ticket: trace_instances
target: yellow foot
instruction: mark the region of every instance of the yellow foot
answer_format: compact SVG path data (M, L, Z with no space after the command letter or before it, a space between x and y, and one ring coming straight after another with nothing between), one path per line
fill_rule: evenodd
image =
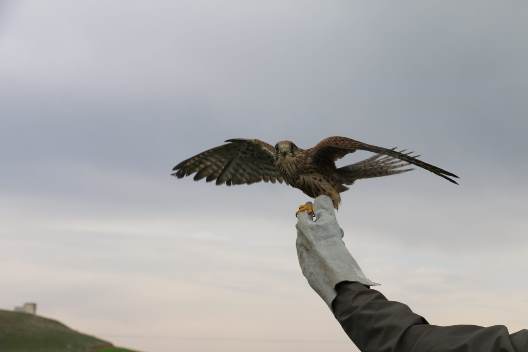
M308 202L300 206L299 207L296 213L296 217L299 213L303 212L305 212L307 213L313 217L315 216L313 205L313 203L312 202Z

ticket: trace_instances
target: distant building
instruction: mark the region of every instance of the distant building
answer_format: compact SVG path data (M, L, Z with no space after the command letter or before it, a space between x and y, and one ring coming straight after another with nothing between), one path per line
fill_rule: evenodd
M21 312L29 314L36 315L37 305L36 303L25 303L21 306L16 306L14 309L15 312Z

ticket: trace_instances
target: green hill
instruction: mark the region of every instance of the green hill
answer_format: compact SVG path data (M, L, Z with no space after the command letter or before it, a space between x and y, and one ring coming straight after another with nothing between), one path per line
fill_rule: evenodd
M87 335L80 333L69 328L60 322L50 319L24 313L0 310L0 351L3 352L116 352L134 352L132 351L115 347L109 342Z

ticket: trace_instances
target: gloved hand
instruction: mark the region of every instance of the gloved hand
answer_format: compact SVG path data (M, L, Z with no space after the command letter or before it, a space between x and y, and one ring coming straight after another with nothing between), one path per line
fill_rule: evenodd
M321 297L332 310L332 302L336 296L335 286L339 283L345 281L358 282L367 286L379 285L366 278L358 264L348 251L342 239L343 231L337 222L332 202L328 196L322 196L316 197L314 207L316 221L310 215L305 212L298 213L296 248L301 269L309 284Z

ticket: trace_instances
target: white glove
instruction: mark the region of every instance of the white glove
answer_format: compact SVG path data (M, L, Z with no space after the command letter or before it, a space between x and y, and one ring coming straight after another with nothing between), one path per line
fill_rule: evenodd
M367 286L379 285L366 278L358 264L348 251L342 239L343 231L337 222L332 202L328 196L322 196L316 197L314 207L316 221L310 215L305 212L298 213L296 248L301 269L309 284L321 297L332 310L332 302L336 296L335 286L339 283L345 281L358 282Z

